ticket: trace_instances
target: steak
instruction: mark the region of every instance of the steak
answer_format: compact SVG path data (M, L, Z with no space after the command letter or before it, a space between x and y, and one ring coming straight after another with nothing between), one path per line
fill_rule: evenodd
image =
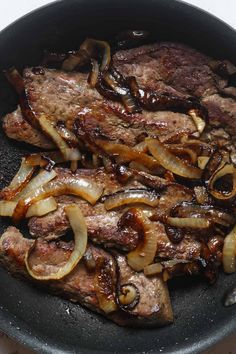
M122 50L116 53L113 57L114 66L125 76L135 76L141 86L148 87L153 90L157 90L158 84L161 81L170 86L177 91L182 93L200 97L208 96L217 92L227 85L227 79L223 79L211 69L213 63L212 59L196 50L182 44L166 42L145 45L140 47L128 50ZM230 68L232 73L235 69Z
M137 247L140 241L138 233L131 228L123 225L119 222L127 208L117 209L113 211L107 211L102 202L98 202L95 206L92 206L85 201L73 196L63 196L58 198L58 210L41 217L34 217L29 220L29 230L31 235L35 238L40 237L50 239L57 238L66 234L70 226L64 211L65 205L75 203L79 205L85 218L90 240L97 244L101 244L108 248L113 247L124 250L131 250ZM200 255L200 244L193 236L186 234L185 239L176 245L171 242L166 234L164 226L160 222L156 222L156 231L158 235L158 246L157 255L163 258L197 259ZM115 175L106 173L102 168L97 170L78 170L75 176L69 169L56 168L57 175L57 179L70 181L68 180L81 177L90 178L99 185L103 186L105 195L131 188L146 188L146 186L134 181L129 182L129 184L123 185L116 181ZM190 201L193 197L191 191L176 184L169 184L161 194L159 204L157 208L157 214L168 215L171 209L178 203L184 201Z
M150 131L152 134L166 135L175 133L180 129L190 133L196 130L195 126L186 114L170 112L149 112L145 111L141 114L127 115L123 113L123 108L120 104L104 99L95 89L91 89L87 82L87 74L77 72L69 73L60 70L48 69L44 69L43 75L35 74L33 69L27 68L24 72L25 85L32 109L38 114L45 113L53 122L65 121L68 128L72 128L75 120L79 118L86 120L86 124L91 125L92 133L99 137L107 137L111 140L115 140L123 142L129 145L133 145L137 142L139 136ZM30 128L28 123L24 125L27 129L25 134L19 135L15 127L19 122L23 125L24 118L19 117L19 108L18 111L6 116L3 120L3 127L6 133L9 137L24 141L44 148L48 148L47 143L43 140L39 142L33 135L32 139L29 133Z
M127 264L124 256L119 255L114 258L112 255L105 251L89 245L83 259L68 276L58 281L49 281L46 285L52 292L104 315L104 311L102 310L96 285L97 281L97 271L87 266L86 256L92 257L95 262L102 259L102 267L101 272L105 270L107 275L106 282L106 291L110 292L110 296L115 302L117 295L116 290L121 285L129 283L133 284L138 290L139 294L139 301L136 307L130 311L125 311L117 307L116 311L106 316L116 323L123 326L127 325L132 326L154 326L167 324L173 322L173 315L168 292L166 285L161 278L157 277L153 278L146 278L143 273L134 273ZM24 258L26 253L32 244L32 240L25 239L19 231L14 227L9 227L2 236L0 240L0 263L14 275L20 276L32 281L27 273L24 262ZM31 266L34 271L43 274L49 274L56 271L60 265L67 261L72 251L73 247L73 243L39 241L37 245L36 250L31 258ZM33 281L40 286L45 286L39 281ZM119 267L119 279L117 279L117 267Z
M38 114L45 113L53 122L64 121L70 129L76 119L82 120L87 128L91 130L91 137L103 137L130 145L137 143L141 137L148 135L158 135L160 139L183 131L190 134L196 131L195 125L187 115L168 111L158 112L143 112L130 115L125 113L120 104L103 98L95 89L91 89L87 82L88 74L77 72L65 72L60 70L50 69L36 70L28 68L24 70L24 80L31 107ZM135 76L141 88L151 90L155 92L174 95L183 98L192 95L203 99L204 104L209 107L207 97L217 95L224 90L227 92L227 76L236 72L235 67L226 61L222 62L217 62L193 49L180 44L163 42L127 50L121 50L113 55L113 65L125 76ZM44 136L29 125L22 116L19 108L14 112L7 115L3 120L3 128L8 136L46 149L53 148L52 144ZM215 110L224 111L224 101L214 99ZM236 117L233 110L231 119L225 119L226 129L231 130L232 120ZM210 124L214 117L214 112L210 109Z

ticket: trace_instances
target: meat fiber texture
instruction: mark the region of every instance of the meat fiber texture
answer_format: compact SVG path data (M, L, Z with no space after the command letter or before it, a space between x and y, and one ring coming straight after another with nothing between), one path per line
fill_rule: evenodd
M104 99L95 89L91 89L87 82L88 74L79 72L66 72L59 70L45 68L35 71L27 67L24 71L24 80L26 89L32 109L38 114L45 113L53 122L65 121L67 126L71 128L75 120L83 120L91 132L91 136L101 136L129 145L133 145L139 141L140 137L144 134L152 136L158 135L160 139L164 139L174 134L182 131L193 133L196 129L190 118L185 114L167 111L151 112L144 111L131 115L123 114L120 104ZM236 113L235 88L228 87L228 75L236 72L235 67L227 61L223 62L225 70L222 76L215 60L189 47L175 43L164 42L147 45L132 49L118 51L113 57L113 65L125 76L135 76L141 88L149 89L161 93L170 93L180 97L196 96L209 111L209 122L214 131L213 139L219 139L223 145L231 141L235 145L236 127ZM29 124L22 116L20 108L3 118L3 127L7 135L11 138L22 141L46 149L53 148L53 144L39 132L33 128Z

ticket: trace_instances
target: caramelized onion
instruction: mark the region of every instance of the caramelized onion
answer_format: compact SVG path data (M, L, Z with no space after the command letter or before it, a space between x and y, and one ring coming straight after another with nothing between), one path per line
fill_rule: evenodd
M161 263L154 263L149 265L144 268L144 274L147 276L151 276L153 275L162 273L163 269L163 267Z
M203 118L202 118L198 115L196 110L192 109L187 113L191 116L191 117L194 122L195 125L199 134L199 136L202 134L205 128L206 124Z
M185 155L189 156L190 162L193 164L195 164L197 160L197 153L191 149L186 147L181 146L178 144L168 144L170 145L166 145L166 146L170 152L176 155L180 155L181 156Z
M108 42L87 38L81 45L78 52L74 53L73 53L63 62L62 69L67 71L71 71L75 69L77 67L79 67L87 63L88 63L91 58L97 57L97 52L102 50L103 54L102 63L101 62L100 69L101 71L106 70L109 68L110 63L111 59L110 46Z
M112 195L107 197L104 203L106 210L111 210L119 207L122 206L130 204L139 203L145 204L153 207L157 206L159 201L159 197L156 193L155 191L151 191L144 189L129 189L131 190L122 191L115 193Z
M7 200L11 200L15 198L24 188L27 184L31 178L34 171L33 167L28 165L25 158L23 158L19 169L9 185L1 191L0 196L3 199Z
M37 217L45 215L52 211L56 210L57 208L57 204L54 198L52 197L42 200L30 206L26 215L27 218L34 216L38 216ZM0 216L6 216L11 217L13 214L16 207L17 203L16 201L7 201L4 200L0 201Z
M43 186L49 182L56 177L57 173L53 170L49 171L46 171L42 170L33 178L19 194L15 200L17 201L23 198L32 192L35 192L38 188Z
M99 308L103 310L107 314L108 314L117 310L117 307L115 295L115 284L114 277L111 260L104 259L103 257L99 257L96 261L94 286L96 291L96 295L99 303Z
M13 215L13 219L15 223L19 222L26 214L29 207L33 204L40 200L44 199L50 196L57 196L69 194L78 196L83 198L92 204L95 204L97 200L102 196L103 188L98 186L94 183L84 178L77 178L75 177L73 181L65 182L67 181L54 180L45 185L38 188L34 190L29 194L19 200Z
M6 217L10 217L12 216L17 203L18 202L7 200L1 200L0 203L0 216Z
M207 204L208 202L208 194L206 188L202 186L196 186L195 188L194 186L194 191L196 199L199 204Z
M202 175L202 178L205 184L208 185L210 180L211 179L213 174L219 169L225 165L225 163L224 158L222 154L219 150L215 150L211 155L206 164Z
M203 170L204 170L209 160L209 157L207 156L199 156L197 159L198 163L198 167Z
M129 212L129 218L127 219L127 223L141 234L142 240L136 249L128 253L127 258L128 263L132 269L136 271L140 271L144 269L148 265L152 263L155 257L157 248L158 236L156 232L155 226L145 215L141 210L137 209L131 209Z
M211 225L210 221L204 218L190 217L183 218L173 217L167 217L166 221L167 221L168 224L174 227L185 228L202 229L206 229L210 227Z
M62 138L70 144L70 146L77 146L79 142L78 138L76 136L73 132L66 128L63 122L58 122L56 126L56 129L58 133L59 133Z
M48 197L48 198L41 200L31 205L28 210L26 214L26 218L29 218L34 216L39 217L40 217L49 213L57 209L57 204L56 200L52 197Z
M138 304L140 297L140 295L139 291L135 285L131 283L127 283L129 284L123 284L120 286L118 298L119 303L121 306L121 308L123 308L126 310L131 310Z
M184 202L178 205L177 205L172 209L171 214L172 216L183 217L196 217L207 218L208 220L218 224L220 224L227 227L233 225L236 221L236 217L222 210L216 208L210 205L198 205L191 202Z
M114 74L114 70L111 71L113 72L108 72L103 75L103 79L108 86L114 90L127 110L127 112L132 113L140 112L140 109L136 101L131 94L129 89L125 83L124 79L123 78L119 73L115 78ZM118 80L117 78L118 75Z
M236 272L236 227L235 225L231 232L227 235L224 241L223 252L223 261L224 271L227 273L232 273Z
M169 151L158 139L153 139L147 138L146 140L149 150L151 153L164 168L180 176L187 178L194 179L198 179L201 177L201 173L202 171L194 166L189 165L171 153Z
M146 167L151 171L158 171L160 170L160 166L158 162L152 157L144 153L137 151L132 148L125 145L113 143L107 141L97 140L96 143L99 147L103 149L107 154L116 156L119 158L119 162L127 162L134 161Z
M66 161L70 161L79 160L81 159L81 155L78 149L71 149L61 136L57 131L51 122L47 119L45 115L42 114L38 119L42 130L53 140L56 145L57 145Z
M67 161L60 151L53 151L51 152L35 153L27 156L25 159L26 164L34 167L35 166L39 166L44 168L48 170L51 170L54 166L56 164L62 163ZM71 152L73 156L77 154L77 149L71 148Z
M22 77L19 73L15 68L11 68L4 73L6 77L10 83L14 88L19 96L19 100L21 111L24 117L28 123L32 126L37 129L39 128L38 120L36 114L32 108L29 101L27 91L26 92L24 81Z
M69 205L65 207L66 216L68 217L72 229L74 234L74 249L71 254L67 262L63 265L54 273L43 275L37 272L37 267L31 267L31 257L33 253L35 246L35 242L26 254L25 258L25 262L28 273L35 279L40 280L60 280L71 272L76 266L79 262L83 256L86 250L87 244L87 229L86 225L85 220L80 209L78 205Z
M234 164L226 164L226 165L216 171L211 177L209 181L208 190L211 195L217 199L222 200L228 200L232 198L236 195L236 168L232 165ZM215 182L226 175L232 175L232 190L230 191L221 191L214 189L214 186Z
M88 80L88 82L91 88L95 88L96 85L98 80L99 72L99 67L98 62L94 59L92 57L91 62L92 66L92 70L89 75Z

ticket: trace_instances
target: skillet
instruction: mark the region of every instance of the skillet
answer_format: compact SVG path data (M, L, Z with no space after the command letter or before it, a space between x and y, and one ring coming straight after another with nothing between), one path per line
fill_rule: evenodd
M47 354L86 353L146 353L197 354L236 330L236 307L224 308L221 302L225 291L236 284L236 275L228 276L221 274L217 283L213 286L208 286L202 279L180 279L172 281L170 289L175 316L175 323L168 327L157 329L140 329L122 328L79 306L50 295L12 277L4 270L0 268L0 328L10 336L39 352ZM119 31L127 29L143 29L151 31L152 40L179 40L215 57L229 59L236 64L236 32L224 23L207 13L185 3L173 0L65 0L55 2L22 18L0 33L0 70L13 65L20 69L28 65L35 65L39 63L44 49L63 52L78 47L82 40L88 36L105 39L113 38ZM15 173L19 164L20 156L33 150L25 145L9 141L0 130L0 188L8 183ZM0 74L0 116L16 108L17 97L7 83L2 74ZM0 233L7 227L6 220L0 220Z

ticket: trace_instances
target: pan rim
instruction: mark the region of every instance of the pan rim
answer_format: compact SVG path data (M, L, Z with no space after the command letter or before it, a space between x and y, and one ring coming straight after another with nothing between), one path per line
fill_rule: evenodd
M46 345L42 337L32 336L26 328L24 322L19 319L10 316L4 308L0 308L0 330L7 334L11 338L24 345L43 354L54 354L55 352L59 354L69 354L71 351L55 349L53 345L49 340ZM197 341L187 343L184 348L169 351L168 354L195 354L200 353L205 350L216 344L228 336L232 335L236 330L236 323L233 319L228 321L226 326L220 327L213 331L210 336L204 335L197 344ZM29 12L16 20L0 31L0 42L6 34L14 27L23 22L32 16L45 13L51 8L55 8L66 2L71 0L54 0L54 1ZM227 23L211 13L196 6L180 0L168 0L177 5L180 7L187 9L190 11L194 11L200 15L204 15L213 20L217 24L221 24L226 30L230 32L236 37L236 29L235 29ZM76 353L86 354L95 353L94 351L84 348L76 349ZM109 351L95 351L98 353L112 353ZM22 328L17 332L16 327ZM158 0L153 1L158 3ZM155 351L151 352L155 354Z

